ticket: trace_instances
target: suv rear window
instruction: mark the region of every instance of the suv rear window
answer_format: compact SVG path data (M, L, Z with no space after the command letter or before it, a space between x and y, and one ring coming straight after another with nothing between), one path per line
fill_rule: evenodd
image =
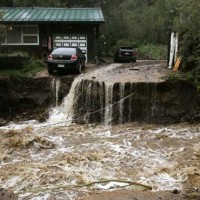
M131 47L120 47L120 50L133 50L133 48Z

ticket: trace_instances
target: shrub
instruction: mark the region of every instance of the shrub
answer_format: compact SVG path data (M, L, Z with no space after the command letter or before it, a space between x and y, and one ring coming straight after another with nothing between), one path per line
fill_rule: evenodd
M165 45L148 44L147 44L146 45L142 45L137 48L137 49L139 53L139 58L142 59L160 60L167 60L167 46Z
M45 66L43 62L42 61L42 60L32 57L25 65L23 70L22 71L24 74L29 75L35 74L37 72L45 68Z

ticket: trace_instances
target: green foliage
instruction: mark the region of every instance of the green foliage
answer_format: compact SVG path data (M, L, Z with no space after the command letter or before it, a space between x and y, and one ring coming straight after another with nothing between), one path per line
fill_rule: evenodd
M6 30L4 25L0 24L0 38L5 36L6 32ZM0 9L0 21L1 21L3 13L2 13Z
M118 41L134 41L134 43L141 43L162 44L167 45L168 41L168 34L169 24L172 22L170 13L171 5L167 0L144 1L138 0L125 0L118 4L113 4L112 6L104 8L106 21L105 26L103 31L102 31L107 41L108 45L112 47L118 45Z
M25 65L23 71L22 69L22 73L27 74L25 75L29 75L31 76L40 71L44 69L45 69L45 64L40 60L36 58L34 58L32 57Z
M13 0L13 6L17 6L21 7L24 6L28 7L35 6L47 6L51 7L62 6L60 1L58 0L50 0L46 1L34 0Z
M166 78L168 79L173 80L181 79L186 80L192 83L196 87L198 92L200 93L200 66L198 67L193 70L191 70L187 72L179 71L179 72L168 74L170 75Z
M176 27L178 31L180 34L180 47L181 55L183 58L183 68L187 70L194 70L196 75L196 71L199 70L200 62L200 19L199 10L200 6L199 1L189 0L187 1L181 1L178 8L177 9L176 23Z
M13 0L11 5L10 3L9 5L16 6L36 6L53 7L93 7L95 5L101 5L102 1L90 0L47 0L43 1L39 0ZM4 5L8 5L8 3L5 1L4 0Z
M166 60L167 58L167 46L165 45L158 45L152 44L148 44L146 45L141 45L137 48L138 50L140 59L145 59L162 60Z

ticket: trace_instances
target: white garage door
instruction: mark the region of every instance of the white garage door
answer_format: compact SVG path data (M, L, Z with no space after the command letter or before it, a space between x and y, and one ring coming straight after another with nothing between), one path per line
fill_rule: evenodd
M86 62L87 60L87 36L85 35L55 35L54 38L54 43L53 41L54 47L54 48L61 47L78 47L84 52L86 57Z

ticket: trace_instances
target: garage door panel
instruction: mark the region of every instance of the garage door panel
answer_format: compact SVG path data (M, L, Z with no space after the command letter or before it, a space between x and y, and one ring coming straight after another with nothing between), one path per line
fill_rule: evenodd
M71 47L78 47L78 42L71 42Z
M72 34L74 35L54 35L54 48L59 47L78 47L82 50L86 57L86 62L87 60L87 36L85 35L76 35Z
M70 42L64 42L63 45L65 47L70 47Z

